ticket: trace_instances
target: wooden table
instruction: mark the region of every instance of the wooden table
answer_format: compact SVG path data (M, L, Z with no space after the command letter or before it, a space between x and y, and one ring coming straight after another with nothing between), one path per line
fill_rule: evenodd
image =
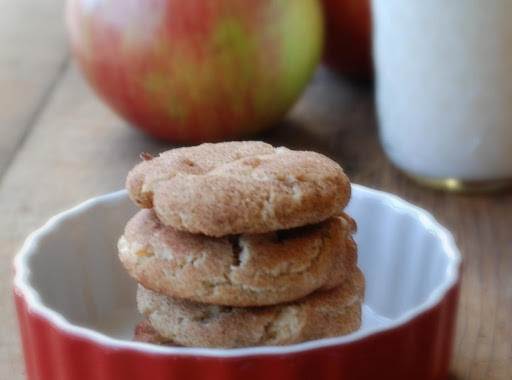
M12 258L26 236L52 215L88 198L122 188L127 171L139 160L138 155L143 151L155 154L172 146L150 138L129 127L100 103L81 78L70 56L62 20L63 0L0 0L0 208L1 302L0 321L0 379L24 379L24 370L11 292ZM372 88L353 86L320 68L307 91L283 123L270 132L256 137L278 145L319 151L338 161L346 170L353 182L394 193L430 211L454 233L465 260L464 274L452 371L452 379L512 379L512 192L496 195L464 196L452 195L420 187L406 178L387 161L378 142Z

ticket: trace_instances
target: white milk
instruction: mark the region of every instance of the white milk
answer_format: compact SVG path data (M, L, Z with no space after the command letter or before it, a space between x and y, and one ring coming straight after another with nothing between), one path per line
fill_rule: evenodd
M512 179L512 0L373 0L374 34L374 52L377 74L377 102L381 141L388 156L398 167L413 175L439 179L452 178L464 181L484 181Z

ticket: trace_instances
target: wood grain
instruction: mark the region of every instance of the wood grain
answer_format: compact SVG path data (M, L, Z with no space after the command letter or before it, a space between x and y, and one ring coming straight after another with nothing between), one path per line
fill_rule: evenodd
M62 14L63 0L0 0L0 74L0 123L2 134L0 141L0 179L18 148L19 149L40 111L44 108L47 95L51 93L69 59L66 36L63 30Z
M167 149L169 145L154 141L125 126L99 102L81 80L73 65L65 71L59 86L47 101L47 105L16 155L4 177L0 192L0 243L2 259L0 266L0 276L6 280L0 288L0 301L8 306L0 310L0 317L10 323L0 325L0 379L22 379L22 361L11 298L11 287L7 279L11 279L11 263L13 255L27 235L54 214L90 197L123 188L127 170L137 162L140 151L156 152Z
M66 65L67 47L61 26L48 25L61 19L58 0L0 0L0 46L14 53L15 61L0 55L0 96L15 95L19 100L10 99L0 106L0 125L3 131L0 146L0 174L6 169L0 184L0 275L3 279L0 288L0 300L4 306L0 311L0 375L0 379L24 380L24 372L11 294L11 260L24 238L50 216L87 198L122 188L127 171L139 160L138 155L142 150L155 154L173 146L152 139L127 126L99 102L82 80L74 64ZM353 182L391 192L432 212L435 217L453 231L464 258L464 274L451 379L493 379L500 380L512 378L512 210L512 193L471 196L453 195L420 187L405 177L389 163L379 145L371 87L352 85L320 69L303 97L283 123L267 133L257 137L277 145L320 151L338 161L347 171ZM33 54L25 47L13 47L17 40L6 37L6 29L12 35L34 38L39 46ZM32 23L19 23L19 16L28 9L34 13ZM7 88L22 85L23 96ZM22 132L7 132L13 125L19 126ZM18 21L8 20L18 16Z

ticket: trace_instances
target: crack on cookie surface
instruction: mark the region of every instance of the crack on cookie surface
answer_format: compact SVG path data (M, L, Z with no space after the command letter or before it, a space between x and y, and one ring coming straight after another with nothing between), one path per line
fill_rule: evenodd
M200 313L197 319L194 319L197 321L203 324L207 324L212 322L219 318L220 314L224 311L222 306L210 305L204 306L204 307L200 309Z
M219 161L215 164L209 163L207 157L202 160L207 165L200 165L193 159L201 158L199 146L188 148L180 148L161 153L158 157L140 157L144 160L132 170L129 174L127 183L141 182L141 186L139 190L131 186L127 186L130 193L137 204L141 203L136 199L140 197L148 198L148 202L152 203L152 199L156 188L161 182L169 181L179 175L205 175L219 167L241 160L257 156L263 156L275 154L275 148L270 145L265 143L224 143L225 146L229 144L236 146L237 151L228 153L221 149L214 148L216 144L202 144L214 157L213 161ZM225 159L219 159L219 156L228 155ZM137 195L138 190L141 194ZM255 146L250 148L251 144ZM241 152L240 150L248 150ZM228 156L232 153L232 157Z
M332 219L320 225L311 225L259 235L236 235L221 239L202 237L199 241L189 233L176 231L152 220L157 218L148 210L143 210L131 225L144 227L140 236L136 234L136 229L129 227L130 239L137 235L142 240L121 245L120 258L130 274L145 287L161 293L192 299L200 302L226 304L236 306L263 305L274 302L285 302L318 289L329 289L343 281L339 271L332 268L350 268L355 261L345 257L354 256L355 244L350 244L350 237L345 229L350 227L346 220L340 218ZM283 249L287 252L287 259L281 260L276 258ZM136 254L141 248L152 256ZM349 244L352 249L344 251ZM295 251L298 256L295 261Z
M227 238L231 245L233 262L231 266L235 267L239 267L241 263L240 256L241 253L243 249L241 245L240 244L240 236L238 235L234 235L227 237Z
M266 342L275 340L276 334L273 324L274 326L274 320L270 320L265 323L262 335L261 335L259 340L258 343L260 345L264 344Z
M351 277L352 281L327 292L318 291L296 301L275 305L250 308L215 306L167 296L139 287L137 298L139 310L155 310L151 314L146 316L158 333L165 338L186 346L217 347L233 347L290 344L323 337L346 334L358 328L361 322L360 314L364 291L363 275L356 268Z
M210 252L204 251L203 250L199 256L194 256L190 259L186 258L188 259L186 261L181 263L179 267L179 271L184 269L186 265L191 265L197 268L200 267L200 263L205 261L208 257Z
M265 143L253 142L231 142L216 144L205 144L195 147L181 148L162 153L159 157L147 162L143 162L130 173L127 185L131 197L141 207L154 207L163 223L180 230L216 237L246 233L263 233L278 229L292 228L302 224L315 223L333 216L342 210L349 198L349 180L336 162L315 152L295 151L284 148L275 148ZM216 193L228 191L233 182L239 183L237 191L230 194L235 209L226 211L227 198ZM217 216L224 211L230 217L222 220ZM205 187L212 196L205 196Z
M198 165L193 161L187 157L182 157L181 162L186 166L190 168L197 167Z

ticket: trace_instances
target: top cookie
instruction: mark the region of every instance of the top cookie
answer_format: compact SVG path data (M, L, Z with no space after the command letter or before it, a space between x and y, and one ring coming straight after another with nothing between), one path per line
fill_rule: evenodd
M177 149L165 152L158 157L141 162L129 173L126 184L131 199L140 207L153 208L162 223L175 229L217 237L233 234L253 234L291 228L319 222L341 213L350 198L350 182L339 165L325 156L314 152L294 151L284 148L275 148L263 142L228 142L215 144L204 144L194 147Z

